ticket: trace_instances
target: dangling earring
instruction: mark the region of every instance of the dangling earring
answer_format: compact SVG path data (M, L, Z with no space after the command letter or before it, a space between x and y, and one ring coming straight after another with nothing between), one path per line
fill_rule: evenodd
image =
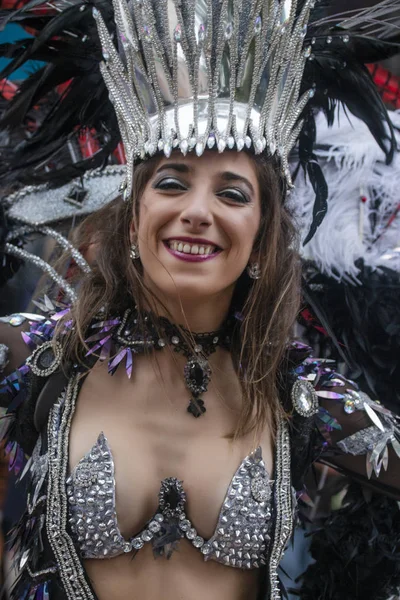
M132 260L135 260L139 258L140 256L139 249L137 245L133 243L131 246L130 251L130 256Z
M261 272L260 268L259 263L256 262L251 264L247 266L247 272L250 278L256 280L260 278L261 276Z

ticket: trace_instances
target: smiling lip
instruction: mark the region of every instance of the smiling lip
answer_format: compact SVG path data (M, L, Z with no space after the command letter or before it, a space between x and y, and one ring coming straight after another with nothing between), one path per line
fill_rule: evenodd
M202 262L213 259L213 258L217 257L220 252L220 250L208 255L198 255L190 254L171 249L165 240L163 243L168 252L177 258L184 261L189 262ZM178 239L181 241L185 241L189 242L190 238L172 238L174 239Z

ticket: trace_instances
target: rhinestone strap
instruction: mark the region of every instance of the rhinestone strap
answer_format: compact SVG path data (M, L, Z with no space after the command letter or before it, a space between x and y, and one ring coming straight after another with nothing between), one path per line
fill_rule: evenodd
M270 580L270 600L281 600L281 595L279 585L279 581L277 570L285 548L293 529L293 507L291 486L290 455L290 441L288 425L286 421L281 420L278 428L276 461L275 505L276 515L275 530L269 565L270 570L269 574Z
M47 525L47 534L59 568L60 575L68 600L96 600L85 578L84 570L76 552L72 541L67 531L67 500L65 488L68 460L68 443L71 424L79 389L78 377L73 377L70 381L66 390L60 398L60 402L50 410L48 439L49 465L48 496L46 521Z

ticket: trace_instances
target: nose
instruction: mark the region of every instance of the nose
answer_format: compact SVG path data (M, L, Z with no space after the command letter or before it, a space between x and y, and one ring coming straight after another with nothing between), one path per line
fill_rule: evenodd
M211 200L205 190L201 191L198 190L187 198L187 202L183 208L180 217L181 223L192 230L198 230L207 229L212 224L213 218L211 208Z

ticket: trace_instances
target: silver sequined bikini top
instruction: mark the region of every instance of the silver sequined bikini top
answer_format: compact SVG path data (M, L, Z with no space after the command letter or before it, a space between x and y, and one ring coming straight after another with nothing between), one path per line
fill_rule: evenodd
M269 478L262 456L261 446L243 460L232 479L220 512L215 532L209 540L205 540L199 535L185 512L186 496L181 482L175 478L169 478L162 481L159 496L159 508L141 532L128 540L123 537L118 526L115 499L114 461L106 438L102 432L92 449L84 456L67 479L67 491L70 526L74 542L83 558L112 558L125 552L138 551L147 543L151 543L155 554L169 556L181 538L186 537L203 555L205 560L214 560L225 565L246 569L258 568L266 563L269 549L272 518L273 481Z

